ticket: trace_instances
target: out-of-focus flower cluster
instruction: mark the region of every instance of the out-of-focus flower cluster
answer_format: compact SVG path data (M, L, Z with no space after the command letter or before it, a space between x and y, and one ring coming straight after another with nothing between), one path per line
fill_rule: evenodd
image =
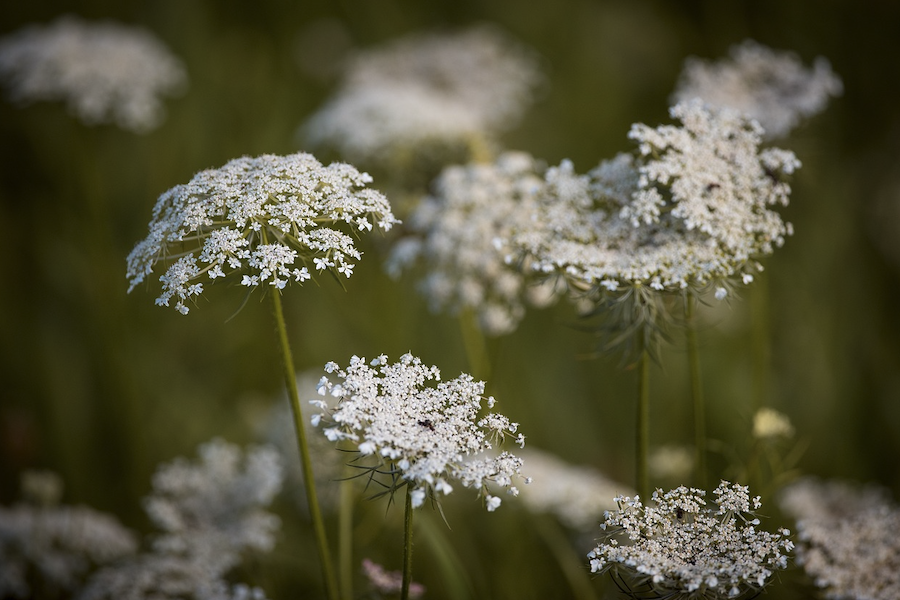
M334 147L348 160L365 164L397 158L397 153L421 152L423 146L467 146L473 137L490 138L519 119L541 77L534 57L494 27L482 26L451 34L414 35L359 54L348 62L342 85L331 101L310 119L304 129L309 143Z
M750 593L756 593L766 585L775 571L787 567L787 554L794 548L787 529L779 529L776 534L758 530L759 521L753 513L760 508L759 497L751 499L746 487L722 481L715 491L715 507L707 507L704 490L682 487L664 493L658 489L652 496L653 506L644 505L638 497L617 497L618 510L608 512L601 527L607 534L589 554L592 572L611 571L630 587L647 586L662 597L677 598L735 598Z
M322 411L312 417L315 425L328 421L322 432L332 441L350 441L357 447L362 457L376 457L373 474L385 463L389 463L390 482L384 485L391 491L405 484L410 485L413 506L420 506L429 495L433 498L450 493L453 489L449 481L454 479L464 487L478 489L488 510L493 512L501 503L501 499L491 494L490 485L505 488L513 495L519 494L512 479L520 476L522 460L509 452L493 453L494 448L507 436L515 436L516 443L524 447L524 435L517 432L518 425L497 412L479 416L485 385L466 374L442 383L438 368L425 366L419 358L406 353L393 365L384 354L367 363L364 358L353 356L348 367L342 368L333 362L326 364L325 371L339 381L334 382L326 375L320 380L319 393L339 399L335 407L320 399L311 402ZM485 400L489 409L493 408L495 400L491 396Z
M730 49L730 59L723 59L712 63L695 58L687 60L673 97L676 102L699 98L712 106L733 108L759 122L768 138L784 138L801 120L823 111L830 97L841 95L843 88L841 80L832 70L828 61L819 56L810 70L806 68L794 53L775 51L750 39Z
M0 39L0 77L13 101L21 103L48 100L63 100L71 112L88 125L112 122L125 129L140 133L146 132L160 125L165 112L160 97L179 91L188 82L183 66L155 36L143 29L110 22L91 23L74 16L63 16L47 26L30 26Z
M797 549L798 561L817 586L823 589L825 597L831 599L888 600L900 597L900 539L897 534L900 529L900 510L888 497L884 489L872 487L861 487L840 481L822 481L806 477L790 485L781 493L780 504L783 511L796 520L799 541Z
M382 566L368 559L363 559L362 564L363 572L375 593L380 597L384 595L389 597L399 595L402 585L402 573L398 571L388 571ZM425 592L425 588L422 584L414 582L410 582L409 591L409 597L414 599L422 596Z
M408 221L408 229L413 233L397 242L387 266L388 272L395 276L416 261L423 263L428 271L418 286L435 311L446 309L452 311L471 310L477 314L480 328L490 336L511 333L525 314L525 301L536 306L544 306L555 300L554 280L538 283L528 281L520 268L506 260L510 252L508 240L514 231L528 226L534 215L544 183L535 160L527 153L509 152L500 156L494 164L473 163L466 166L453 166L445 169L433 186L433 193L422 200Z
M159 469L153 479L153 492L145 501L148 516L161 532L154 539L151 551L103 569L93 577L81 595L82 600L134 598L193 598L197 600L263 600L265 596L261 589L225 582L224 575L240 563L242 552L247 550L268 551L273 547L280 520L264 509L281 488L283 474L279 456L274 449L262 447L250 450L245 457L238 447L218 440L200 446L198 463L179 459Z
M220 168L200 172L187 184L176 186L161 195L154 209L149 234L128 256L129 291L144 280L158 262L173 262L159 279L164 285L156 304L167 306L174 296L176 309L183 314L190 312L185 302L202 293L204 276L212 281L226 276L229 272L246 271L241 284L252 288L266 283L282 290L290 280L301 282L312 278L306 264L311 263L315 271L332 270L346 277L351 276L355 263L361 256L353 237L334 227L342 223L353 231L372 231L373 222L386 231L396 222L387 200L381 193L364 187L372 178L347 164L335 163L325 167L309 154L299 153L286 156L267 155L235 159Z

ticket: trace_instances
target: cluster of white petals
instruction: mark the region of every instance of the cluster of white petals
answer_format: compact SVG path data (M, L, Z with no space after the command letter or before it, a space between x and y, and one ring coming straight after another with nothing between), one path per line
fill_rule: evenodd
M900 529L900 510L888 497L884 489L873 487L861 487L840 481L822 481L811 478L805 478L788 486L782 493L780 503L782 510L796 519L798 534L798 561L817 586L823 588L826 599L887 600L900 597L900 540L896 534Z
M9 507L0 507L0 598L30 598L43 594L66 597L81 586L91 569L107 564L136 553L138 545L136 536L111 516L83 506L50 505L40 506L22 503ZM33 589L37 581L39 589Z
M244 550L269 551L274 545L274 534L280 527L280 520L264 509L281 489L283 475L279 455L273 448L261 447L251 449L246 455L237 447L219 439L200 446L198 462L179 459L159 468L153 479L153 493L144 501L148 516L161 533L154 538L152 551L98 571L80 596L81 600L133 598L137 599L192 598L196 600L263 600L265 596L262 590L241 584L233 585L224 579L225 574L239 564Z
M438 367L424 365L419 358L405 353L397 363L390 364L384 354L369 362L355 355L345 369L330 361L324 369L335 381L324 375L319 383L319 393L337 400L336 404L321 400L311 401L322 412L313 416L312 422L317 426L324 423L323 432L330 441L346 440L357 446L362 457L373 456L379 465L389 462L391 471L411 486L412 504L416 507L424 503L426 496L447 495L453 490L450 481L455 480L465 487L476 489L483 498L487 509L492 512L501 504L500 498L491 494L490 486L505 488L513 495L519 494L512 480L519 476L523 460L505 451L498 454L493 450L506 436L514 436L517 444L524 446L524 435L517 433L518 425L501 414L491 413L480 416L485 384L464 373L451 381L441 381ZM489 409L493 408L495 400L491 396L485 400Z
M607 534L589 554L592 573L610 571L629 585L646 585L666 598L734 598L757 593L768 583L774 571L787 567L787 554L793 547L788 530L780 529L775 534L757 529L759 521L753 514L760 506L759 497L751 499L746 487L722 481L715 491L715 507L707 507L704 490L682 487L663 493L660 489L652 494L653 506L645 506L638 497L617 497L618 509L607 513L602 527Z
M771 408L765 407L758 410L753 416L752 434L754 438L762 440L772 440L780 438L789 438L793 437L795 431L793 426L787 416Z
M629 487L612 480L594 468L584 465L572 465L549 453L529 448L519 454L528 466L529 476L533 479L532 483L522 488L519 497L524 506L532 512L553 514L566 526L577 532L593 531L608 510L615 508L615 498L632 492Z
M474 135L492 134L508 127L520 117L541 77L534 57L495 28L482 26L450 34L419 34L397 40L383 47L363 52L348 62L342 85L330 102L312 117L304 127L309 143L334 147L348 160L365 162L379 159L400 148L412 148L425 144L458 144Z
M466 166L448 166L433 185L433 193L422 200L408 220L410 235L399 240L387 264L388 272L395 276L415 262L423 264L427 273L418 285L434 311L448 310L454 313L467 308L477 314L480 328L489 335L512 333L525 314L525 301L536 306L545 306L555 300L554 280L529 283L520 267L505 260L510 253L507 243L513 231L527 227L535 213L544 183L535 160L525 152L506 152L492 164L473 163Z
M172 94L183 88L187 80L183 66L154 35L143 29L110 22L91 23L73 16L63 16L47 26L29 26L0 40L0 77L13 101L24 103L48 100L65 102L69 110L87 125L113 122L124 129L142 133L157 127L163 119L164 109L159 96Z
M843 89L841 79L833 72L826 58L817 57L811 70L806 68L794 53L776 51L751 40L746 40L741 44L733 46L730 51L730 58L711 63L695 58L688 59L673 96L675 102L699 98L713 106L733 108L758 121L769 138L783 137L802 120L823 111L830 97L840 95Z
M702 289L711 284L740 275L744 284L751 282L758 265L752 258L773 252L793 230L772 207L787 204L791 187L782 179L801 165L792 152L775 148L761 149L761 130L756 123L729 109L711 109L698 100L672 106L670 113L682 125L664 125L656 128L635 124L628 136L638 143L638 157L625 153L601 164L586 175L578 175L569 161L547 171L543 201L529 226L514 234L511 244L533 260L532 270L564 275L574 289L609 291L641 286L658 290Z
M345 277L350 277L360 253L351 234L372 230L373 222L386 231L397 222L383 194L365 187L372 178L347 164L335 163L325 167L310 154L299 153L286 156L268 155L235 159L220 168L201 171L189 183L174 187L161 195L154 209L149 234L128 256L129 291L143 281L159 261L172 263L160 278L164 286L156 304L167 306L174 297L177 311L187 315L189 308L184 303L203 292L203 279L215 280L232 272L250 271L243 276L242 285L252 287L268 284L282 290L289 281L302 282L311 278L309 266L315 271L332 270ZM335 228L342 223L350 233Z

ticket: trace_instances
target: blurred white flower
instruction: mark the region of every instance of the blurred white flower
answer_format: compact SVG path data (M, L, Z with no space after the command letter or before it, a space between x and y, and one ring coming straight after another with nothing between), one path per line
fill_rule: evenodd
M382 159L401 148L411 150L423 144L463 144L473 135L487 137L510 126L519 118L541 78L535 57L492 26L482 26L451 34L420 34L397 40L382 47L362 52L349 61L342 85L332 100L305 123L304 132L309 144L333 146L349 160L363 162Z
M643 504L638 497L617 497L618 509L608 513L601 527L607 534L588 555L592 572L610 572L624 581L627 587L646 586L662 598L734 598L757 593L766 586L775 571L787 567L787 554L793 547L788 530L780 529L775 534L756 529L760 522L753 513L760 508L759 498L750 498L746 487L722 481L715 491L715 507L706 508L705 491L683 486L665 493L660 490L653 492L652 506Z
M514 436L517 444L524 447L524 436L518 433L518 424L494 412L479 417L485 385L466 374L442 383L438 368L425 366L419 358L405 353L397 363L390 364L383 354L368 364L364 358L353 356L346 370L331 363L325 369L341 382L335 384L327 376L322 378L319 393L339 398L335 407L323 400L312 401L325 415L321 420L324 435L331 441L346 440L357 446L362 458L373 456L372 474L386 474L382 467L387 462L388 483L383 484L389 493L405 484L412 486L413 507L421 505L429 494L432 498L452 492L451 479L466 487L478 490L488 509L493 511L500 503L500 499L491 495L489 486L505 488L512 494L518 493L512 478L519 477L523 460L508 452L491 452L506 436ZM493 398L487 398L489 408L494 402Z
M822 481L812 478L804 478L783 489L780 498L780 505L783 511L796 520L799 540L797 549L798 561L817 586L823 589L825 598L839 600L847 598L874 600L891 600L900 597L900 542L897 533L900 529L900 509L889 498L885 490L877 487L864 487L841 481Z
M135 246L128 258L129 291L144 280L158 262L173 262L160 278L164 288L156 304L167 306L174 296L176 309L183 314L190 312L185 302L203 292L203 275L213 281L233 271L250 270L253 275L243 275L242 286L255 287L265 283L282 290L290 279L300 283L312 277L305 263L313 262L316 271L331 269L349 278L354 264L361 256L351 234L372 230L372 220L383 230L389 230L396 222L386 198L378 192L364 187L372 178L347 164L335 163L325 167L309 154L299 153L286 156L266 155L236 159L219 168L200 172L187 184L176 186L161 195L153 211L149 235ZM350 231L350 235L334 227L341 223Z
M687 60L673 96L674 103L699 98L710 105L735 109L758 121L768 138L783 138L803 119L822 112L831 96L840 96L843 89L841 80L832 70L827 60L821 57L816 59L811 70L806 68L794 53L776 51L749 39L730 48L730 58L711 63L693 57Z
M791 438L794 433L794 428L787 416L771 408L765 407L758 410L753 417L753 425L752 434L754 438L760 439Z
M363 559L362 564L362 570L372 588L380 598L382 594L389 596L395 596L400 593L402 585L402 572L396 571L388 571L382 566L368 559ZM420 598L426 590L422 584L410 581L409 592L409 598Z
M694 462L694 457L691 449L685 446L669 445L664 445L652 449L648 458L648 469L653 478L669 481L680 482L689 478L693 470Z
M410 236L399 239L387 264L388 273L395 276L415 262L422 263L426 274L418 285L434 311L472 309L477 315L480 328L490 336L511 333L525 315L525 302L544 307L557 299L554 278L542 282L528 280L519 265L506 261L511 252L506 241L515 229L527 226L534 215L543 184L536 161L526 153L508 152L499 157L494 164L474 164L447 167L433 185L434 193L424 198L408 220Z
M160 125L165 112L160 97L180 91L186 84L187 78L183 66L155 36L142 28L107 22L91 23L74 16L63 16L47 26L30 26L0 39L0 77L13 101L23 103L46 100L63 100L70 111L86 124L115 123L120 127L139 133L147 132Z

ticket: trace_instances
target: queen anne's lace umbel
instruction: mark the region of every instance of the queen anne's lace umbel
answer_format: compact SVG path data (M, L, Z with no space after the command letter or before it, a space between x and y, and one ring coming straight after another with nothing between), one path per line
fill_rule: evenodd
M309 264L315 272L330 269L345 277L351 276L355 263L361 256L353 237L338 228L341 224L352 232L372 231L373 223L388 231L396 222L387 200L381 193L364 187L372 178L347 164L335 163L325 167L310 154L298 153L286 156L267 155L235 159L220 168L200 172L187 184L176 186L161 195L154 209L149 234L128 256L129 291L144 280L158 262L172 262L160 279L164 288L155 303L167 306L174 297L176 310L186 315L190 309L184 303L203 292L203 279L215 280L233 272L245 271L241 284L252 288L266 283L281 290L289 281L302 282L311 278Z
M438 367L424 365L419 358L405 353L397 363L390 364L384 354L369 362L355 355L345 369L330 361L324 369L338 381L322 376L318 393L339 399L336 407L318 399L311 402L323 412L313 416L314 425L324 424L323 433L332 441L346 440L356 445L362 456L370 456L389 464L391 473L410 485L413 506L421 506L427 496L447 495L452 491L451 480L455 480L465 487L478 490L488 510L493 512L501 503L501 499L491 494L490 485L506 488L513 495L519 493L512 480L520 475L522 460L509 452L493 453L494 447L507 436L514 436L517 444L524 446L524 435L517 432L518 424L494 412L479 417L485 385L466 374L442 383ZM488 408L493 408L495 400L490 396L486 401ZM392 483L388 486L395 489L400 484Z
M715 490L715 507L707 507L704 490L682 487L663 493L660 489L652 494L653 506L645 506L638 497L617 497L618 509L607 513L601 527L607 534L588 555L592 572L612 572L630 586L648 586L666 598L734 598L757 592L767 584L774 572L787 566L787 554L793 547L788 530L780 529L775 534L757 529L759 522L753 512L761 507L759 498L750 498L746 487L723 481Z
M578 175L568 160L546 172L545 197L530 225L515 233L511 244L533 259L533 268L541 272L563 274L575 289L610 291L637 286L658 290L680 290L689 286L701 289L714 282L739 275L745 284L753 280L754 257L771 253L793 230L771 207L787 204L791 188L783 179L801 165L792 152L775 148L761 149L760 126L734 111L710 109L697 100L676 105L670 112L681 124L652 127L636 123L628 135L638 143L638 157L623 153L584 175Z
M47 26L31 26L0 39L0 76L14 101L22 103L49 100L61 100L67 104L68 109L88 125L113 122L125 129L142 133L159 126L165 112L158 96L173 94L184 86L187 80L183 66L155 36L143 29L110 22L91 23L73 16L63 16Z
M709 62L694 58L687 60L673 97L676 102L699 98L714 106L735 109L758 121L768 138L784 137L804 119L823 111L831 96L839 96L842 92L842 81L833 72L827 60L821 57L816 59L811 69L806 68L794 53L775 51L750 39L730 49L730 58Z
M530 155L520 152L506 152L494 163L447 167L435 183L433 194L423 199L409 219L411 234L397 243L387 266L389 272L394 276L414 262L422 263L426 273L418 285L434 311L448 310L454 313L468 308L477 314L480 328L489 335L512 333L525 314L525 302L537 306L545 306L556 299L553 280L541 283L529 282L519 267L505 260L510 252L507 241L514 230L528 226L535 211L544 183L535 160Z

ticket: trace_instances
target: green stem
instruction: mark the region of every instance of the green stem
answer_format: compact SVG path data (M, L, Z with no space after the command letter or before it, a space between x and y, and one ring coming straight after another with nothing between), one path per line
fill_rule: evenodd
M544 515L538 515L534 520L538 532L544 540L560 567L572 593L572 597L581 600L596 600L597 596L590 582L588 571L584 568L581 558L573 549L569 541L561 530L560 526L555 520Z
M758 273L750 293L751 331L751 340L753 368L753 415L762 407L767 405L768 386L767 375L769 371L770 355L768 328L768 301L767 278L764 273Z
M459 321L465 350L472 376L477 380L486 381L490 378L491 365L486 341L482 330L478 327L476 315L471 308L465 308L460 312Z
M706 457L707 453L706 440L706 427L705 406L703 394L695 316L694 310L695 300L694 294L689 290L685 296L685 313L687 346L694 417L695 453L695 463L694 468L696 485L701 489L706 489Z
M412 554L412 529L413 511L411 494L412 490L411 484L407 483L407 487L405 505L404 532L404 546L401 600L408 600L411 581L412 565L411 566Z
M312 466L296 381L296 376L291 349L289 344L279 289L273 289L269 294L272 300L273 309L282 356L283 372L291 404L303 471L304 483L327 595L330 600L338 600L338 590L329 552L323 519L317 499ZM265 232L262 237L265 241Z
M352 587L353 583L352 549L353 539L353 504L354 500L353 487L353 481L345 476L350 474L346 473L344 478L340 483L339 529L338 550L339 562L338 566L341 596L343 600L350 600L354 597ZM345 467L345 471L350 471L350 467Z
M648 458L649 446L649 373L650 359L646 344L644 331L642 327L637 332L638 356L638 395L636 433L636 477L635 486L642 501L646 502L649 496Z

